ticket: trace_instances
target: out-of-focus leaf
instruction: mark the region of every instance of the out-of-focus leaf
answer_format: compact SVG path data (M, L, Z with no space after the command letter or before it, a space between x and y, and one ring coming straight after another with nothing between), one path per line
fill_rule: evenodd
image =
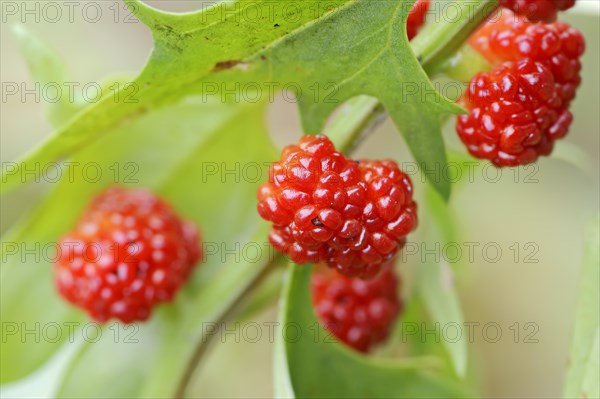
M80 336L73 344L63 345L44 365L28 376L15 382L0 385L0 397L5 398L25 398L52 399L56 398L56 392L62 380L62 377L69 363L77 352L83 340Z
M47 117L54 127L59 127L84 107L86 103L80 102L78 97L71 98L66 93L62 93L65 82L69 81L67 69L60 57L42 41L31 33L22 25L15 25L13 30L21 51L28 64L32 76L34 81L39 84L40 92L47 91L53 93L51 90L55 87L57 88L57 101L52 97L52 102L43 97ZM46 86L47 90L43 90Z
M0 310L2 326L2 349L0 353L0 383L10 382L22 378L42 365L61 345L74 337L74 332L85 320L84 316L59 299L54 289L51 265L41 248L49 249L48 254L53 258L52 249L57 236L60 232L60 224L56 223L59 215L48 214L48 223L31 226L27 233L10 235L2 238L2 265L0 269Z
M311 267L305 266L290 265L288 279L284 287L280 313L280 330L277 336L275 360L276 396L293 397L348 398L400 398L467 397L471 394L465 391L463 387L445 373L443 363L434 358L418 358L391 360L375 358L361 355L332 340L329 333L324 330L316 320L310 298L310 285Z
M594 398L600 396L599 389L600 380L598 377L600 353L599 345L600 333L600 215L597 215L587 228L585 238L585 250L580 280L579 295L575 318L575 322L566 378L563 394L564 398Z
M594 179L596 168L594 159L587 150L575 144L568 141L561 141L556 147L552 154L552 158L563 161L568 164L578 169L583 174L590 178Z
M302 121L307 134L321 131L327 116L343 101L362 94L377 97L383 104L405 138L416 160L426 168L438 168L447 162L440 130L440 115L461 112L461 108L443 98L434 88L411 50L405 31L406 18L414 0L343 0L295 2L292 8L287 0L240 0L232 2L222 2L193 13L178 15L156 10L137 0L127 0L128 4L138 18L152 30L155 46L147 64L134 84L138 90L133 99L123 95L117 101L111 96L88 108L42 145L24 158L24 162L3 171L2 187L7 190L20 183L21 169L37 161L42 165L68 156L97 139L110 127L133 120L155 108L171 103L190 93L220 93L231 100L231 95L221 91L236 88L259 87L258 97L269 98L272 92L283 89L289 97L294 93L300 108ZM446 199L451 185L442 179L431 182ZM259 18L247 17L250 12L259 14Z
M433 322L442 329L451 325L462 327L464 320L457 292L455 287L453 271L448 263L444 261L440 262L431 261L432 256L424 256L425 261L418 266L417 279L417 290L430 315ZM425 224L425 231L424 235L428 239L422 244L427 248L440 248L451 242L455 242L455 236L454 225L448 211L448 207L434 191L428 189L427 196L428 214L430 218L429 223ZM447 350L457 375L464 377L467 370L467 361L468 357L466 341L461 339L454 342L444 338L443 343Z
M37 84L36 88L43 102L47 119L57 129L66 123L79 112L94 103L90 100L83 97L80 90L69 90L71 84L75 83L69 77L68 70L60 56L42 40L26 29L24 25L14 25L13 31L21 52L28 64L33 81ZM105 97L114 99L117 91L123 90L120 96L131 97L138 88L132 81L132 77L121 74L103 79L99 84L99 92Z
M462 312L456 291L453 284L452 275L452 271L447 263L435 264L427 263L419 266L418 283L419 296L421 296L433 322L437 324L440 328L445 328L451 324L457 326L463 326L463 319ZM462 377L465 375L467 367L467 347L463 339L454 342L444 339L442 334L443 345L446 347L452 363L457 374Z
M262 104L241 104L231 106L198 98L188 98L179 104L152 113L130 125L114 130L70 160L80 167L71 182L67 174L34 214L4 240L15 248L3 244L2 286L1 295L2 321L27 325L84 321L83 314L62 302L53 288L50 262L45 258L36 263L32 255L23 254L23 248L50 245L71 227L84 206L98 192L115 183L148 187L167 199L183 216L196 222L203 233L205 258L189 283L173 304L162 306L150 323L141 325L138 344L112 341L113 332L107 327L100 342L85 344L63 385L61 396L76 396L95 393L98 385L88 384L90 377L120 396L144 391L150 396L172 395L203 333L202 323L214 323L261 272L273 254L266 242L266 227L256 214L254 201L240 201L240 198L253 198L259 182L266 178L265 160L276 157L263 125L264 109ZM64 335L58 343L15 338L3 344L1 355L2 382L15 381L39 367L68 338ZM126 386L114 383L123 374L139 366L140 371L156 376L142 383L133 376ZM78 373L101 363L112 364L111 369L79 378ZM93 169L101 171L98 181L81 173L85 165L94 165ZM162 356L166 362L142 361Z

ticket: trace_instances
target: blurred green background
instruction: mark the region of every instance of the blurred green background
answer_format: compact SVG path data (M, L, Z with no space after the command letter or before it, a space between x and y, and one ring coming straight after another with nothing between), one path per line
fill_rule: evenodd
M459 291L466 321L482 323L495 322L501 326L503 337L496 343L486 342L479 333L469 347L471 360L475 362L482 392L487 397L536 398L561 396L575 307L582 254L584 225L598 212L599 201L600 93L598 39L600 35L598 2L581 0L564 18L583 32L587 39L588 47L584 59L583 84L572 108L575 118L570 135L556 147L554 157L541 159L532 183L525 179L533 169L522 169L516 182L514 172L504 171L498 182L492 182L477 171L473 182L462 183L455 189L451 202L452 211L459 225L461 242L498 243L503 252L498 263L487 262L476 250L476 259L458 274ZM117 72L129 71L132 77L141 69L151 48L151 36L142 23L117 23L109 16L96 23L88 23L77 17L73 23L26 22L25 26L52 46L63 56L76 82L94 82ZM267 397L272 395L271 368L273 346L265 338L256 343L237 342L232 335L214 342L196 372L189 394L198 397ZM3 101L0 119L2 162L13 161L53 131L44 117L41 103L30 100L23 102L15 96ZM392 124L388 120L360 146L356 156L411 160L406 147ZM3 23L0 29L1 82L30 82L28 70L12 36L10 24ZM22 215L29 212L48 187L42 184L27 186L2 198L0 228L3 233ZM279 148L301 135L295 104L281 100L271 105L268 116L272 137ZM514 342L511 324L535 323L539 328L535 336L537 343ZM198 8L196 1L153 2L147 2L161 9L182 11ZM402 269L406 297L410 296L414 264L410 257ZM272 307L251 319L259 323L276 320L276 307ZM525 243L535 243L537 263L524 263ZM451 121L445 129L449 147L465 152L456 140ZM516 241L522 248L517 262L510 248ZM424 187L419 175L413 177L417 192L424 192ZM18 388L11 393L29 396L29 391ZM102 2L105 13L116 2Z

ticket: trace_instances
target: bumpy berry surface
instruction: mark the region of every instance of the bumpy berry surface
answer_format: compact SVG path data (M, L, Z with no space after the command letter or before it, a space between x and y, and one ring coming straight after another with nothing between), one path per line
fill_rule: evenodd
M349 220L346 224L345 232L332 239L327 254L327 263L345 275L368 279L377 274L384 263L393 257L405 245L405 237L417 227L417 206L413 199L413 188L409 177L400 170L394 161L385 160L383 161L360 161L361 182L350 192L353 206L348 208L346 214Z
M391 258L403 245L405 236L416 227L416 206L412 198L412 186L408 177L400 171L394 162L356 162L346 158L336 150L330 140L324 136L304 136L297 145L289 146L283 150L280 161L272 165L269 181L258 190L258 213L265 219L274 223L268 238L275 248L285 253L296 263L316 263L322 261L346 275L370 278L379 271L383 262Z
M470 114L458 116L457 131L461 139L467 146L470 153L479 158L490 159L496 166L515 166L533 162L541 155L547 155L551 152L555 141L565 136L572 119L571 113L563 106L551 71L541 63L527 59L513 63L507 63L496 68L490 73L480 73L473 78L470 84L467 97L467 106L470 110Z
M534 23L540 21L548 23L552 22L556 19L558 11L564 11L574 6L576 0L500 0L499 2L501 6L510 9L519 15L525 17Z
M283 149L280 161L273 164L270 171L269 181L258 190L258 213L265 219L274 223L269 237L272 244L280 251L285 253L296 263L319 262L324 258L328 241L340 234L346 237L348 218L361 213L360 209L353 205L354 192L360 180L360 171L356 162L346 159L343 154L335 150L333 143L326 136L303 136L297 145L288 146Z
M386 266L380 275L373 279L368 281L350 278L330 269L316 270L312 277L312 287L313 303L318 317L325 327L333 333L341 341L360 352L368 352L372 347L386 339L395 320L401 309L401 302L398 296L399 281L391 267Z
M192 223L181 220L169 205L149 192L141 189L131 190L116 187L106 190L94 199L84 213L73 230L60 241L60 256L55 265L55 281L61 295L72 303L86 310L93 319L102 322L115 318L127 323L144 320L149 317L153 306L160 302L170 301L187 279L194 265L201 256L198 231Z
M414 4L409 13L407 21L407 33L409 40L415 37L419 30L425 22L428 11L430 7L430 0L417 0Z
M580 72L581 68L580 58L585 50L585 40L581 33L567 24L558 22L546 25L530 23L516 16L511 11L504 11L499 20L492 20L482 26L470 40L470 44L494 65L507 61L517 61L524 58L528 58L543 64L551 70L564 106L567 107L573 99L577 88L581 82Z

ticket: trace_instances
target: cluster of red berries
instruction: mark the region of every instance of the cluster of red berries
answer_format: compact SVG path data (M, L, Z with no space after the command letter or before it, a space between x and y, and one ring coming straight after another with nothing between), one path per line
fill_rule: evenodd
M489 22L480 28L476 34L470 39L470 44L494 65L504 62L513 62L523 59L530 59L545 66L552 74L556 87L557 94L560 98L562 107L568 106L574 98L581 81L581 64L580 59L585 49L585 40L580 32L565 23L557 22L551 24L531 23L518 18L509 11L504 11L501 19L494 22Z
M324 135L302 137L297 145L291 145L284 148L280 160L272 165L268 182L261 186L258 192L258 211L262 218L273 223L269 238L273 246L299 264L325 261L329 266L350 277L371 278L379 272L383 264L392 258L404 244L406 235L415 229L417 223L416 204L413 200L412 185L408 176L400 171L396 163L392 161L352 161L336 150L332 142Z
M371 280L367 281L347 277L331 269L324 268L316 269L312 276L312 295L314 307L317 315L326 328L341 341L360 352L367 352L375 345L384 341L388 336L395 320L402 309L402 304L398 296L399 280L392 267L389 263L378 276Z
M533 23L519 18L508 10L504 10L499 20L487 22L470 40L470 44L495 67L490 73L479 73L472 78L464 102L470 114L458 117L457 133L474 157L491 160L496 166L518 166L536 161L539 156L551 154L555 141L565 136L573 119L569 107L581 82L581 64L579 60L585 49L585 40L577 30L564 23L556 22L551 24Z
M187 280L193 267L201 256L198 231L192 223L180 220L169 205L146 190L128 190L115 186L102 193L93 200L78 222L75 228L60 241L60 256L55 265L55 280L60 294L70 302L86 310L93 319L102 322L115 318L127 323L148 318L155 303L171 301L175 293Z

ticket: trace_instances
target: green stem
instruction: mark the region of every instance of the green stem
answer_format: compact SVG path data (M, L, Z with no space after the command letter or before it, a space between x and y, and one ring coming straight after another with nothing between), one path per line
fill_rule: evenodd
M424 68L428 74L431 70L435 70L438 65L443 64L458 51L485 19L495 11L498 6L498 0L481 0L477 2L470 0L457 0L458 16L456 21L450 20L452 15L440 16L449 19L442 22L426 26L412 42L411 46Z
M384 119L386 114L383 105L375 98L365 95L361 95L353 98L347 102L338 110L327 129L328 135L340 151L347 153L351 153L356 147L362 139Z
M215 322L217 326L222 326L226 321L230 319L242 309L244 304L248 302L253 296L256 290L274 271L282 266L282 264L287 264L287 261L282 254L277 254L250 283L240 294L235 300ZM184 372L179 381L174 393L174 398L183 398L186 390L192 379L201 359L212 342L213 338L216 334L212 334L205 337L201 340L197 342L192 355Z
M444 62L436 65L435 69L430 70L430 76L440 74L444 75L467 85L473 76L480 72L487 72L491 70L492 66L488 60L471 46L465 45L459 49L455 55L449 58Z

